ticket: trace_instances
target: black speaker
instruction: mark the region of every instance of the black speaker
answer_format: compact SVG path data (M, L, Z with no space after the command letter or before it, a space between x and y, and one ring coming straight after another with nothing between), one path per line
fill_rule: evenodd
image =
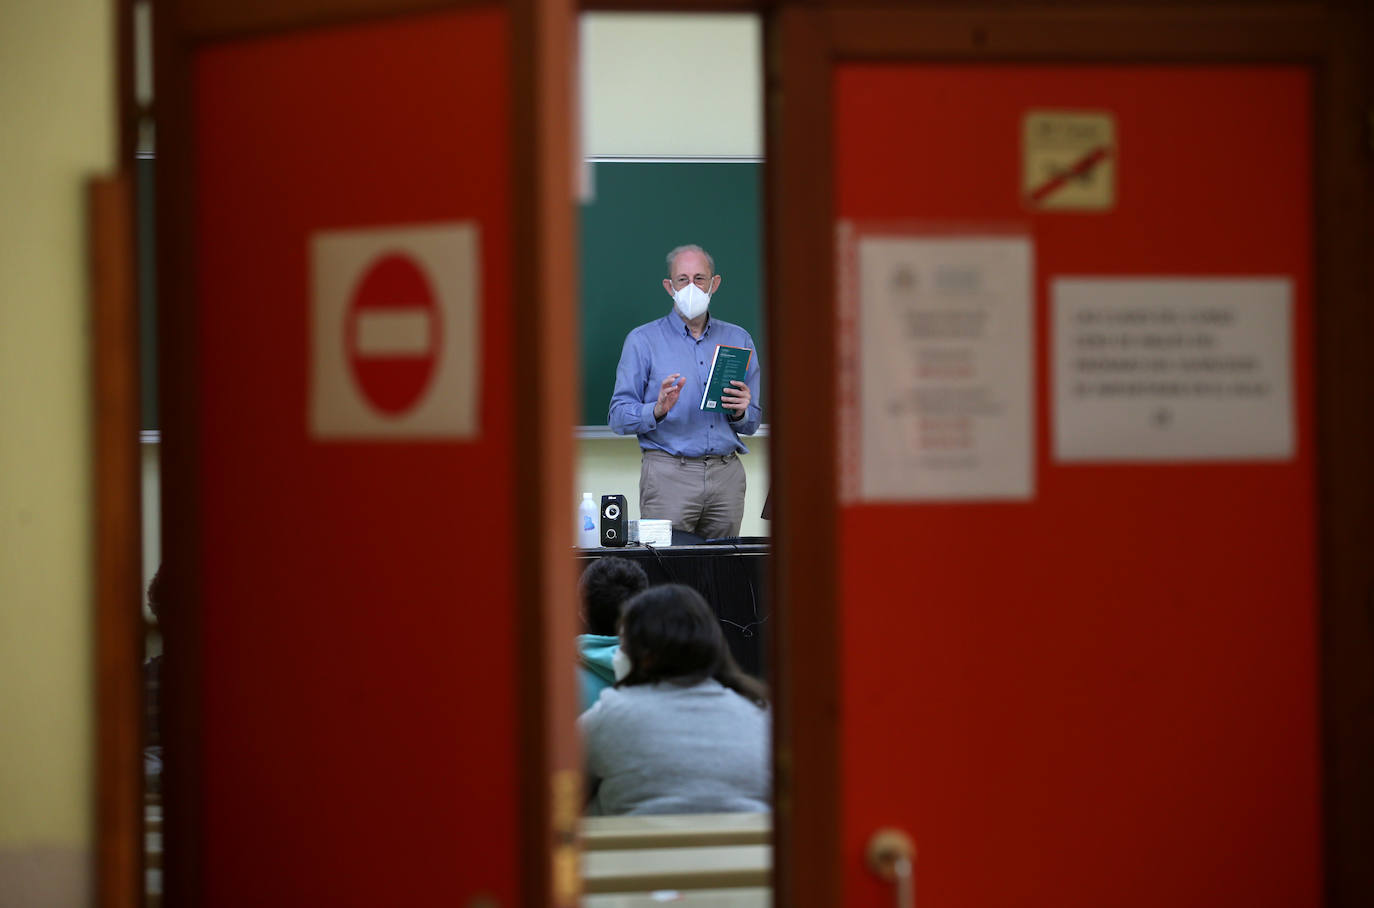
M601 543L602 547L622 547L626 545L628 533L628 521L626 511L626 499L624 495L602 495L600 513Z

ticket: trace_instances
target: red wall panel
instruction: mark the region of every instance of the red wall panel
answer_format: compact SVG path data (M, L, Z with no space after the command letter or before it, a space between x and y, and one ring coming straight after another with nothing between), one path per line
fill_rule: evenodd
M489 504L510 499L515 432L510 374L511 160L508 23L500 11L477 11L224 44L201 51L194 66L203 401L201 451L204 635L205 889L214 905L300 905L463 904L474 892L489 892L509 905L516 894L516 746L513 525L507 508ZM316 230L473 219L481 225L483 364L480 435L470 442L322 443L307 437L310 301L308 237Z
M1310 77L1303 69L1274 67L1178 67L845 65L835 71L836 204L840 217L1024 224L1036 244L1035 497L1030 503L850 506L843 511L841 564L846 866L853 904L884 904L890 898L862 867L861 850L875 826L895 823L916 834L922 905L1314 905L1320 901L1311 329ZM1297 454L1289 462L1075 466L1051 460L1047 282L1063 275L1288 275L1293 281ZM1021 116L1029 109L1106 109L1116 113L1118 156L1117 206L1109 213L1030 213L1019 202Z

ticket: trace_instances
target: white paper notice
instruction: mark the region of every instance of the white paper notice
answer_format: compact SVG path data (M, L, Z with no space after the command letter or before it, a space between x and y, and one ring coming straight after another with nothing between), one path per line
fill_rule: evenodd
M849 501L1024 500L1033 495L1032 392L1032 252L1029 238L1006 236L859 236L844 263L849 270L841 324L842 490Z
M1291 282L1286 279L1141 279L1063 278L1053 280L1054 444L1056 457L1062 461L1284 460L1294 455L1294 423L1291 384Z

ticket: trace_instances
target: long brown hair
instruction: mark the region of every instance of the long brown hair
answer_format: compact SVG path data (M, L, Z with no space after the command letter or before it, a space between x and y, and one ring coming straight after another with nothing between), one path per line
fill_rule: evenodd
M622 645L631 662L631 672L616 686L628 686L661 682L689 686L711 678L761 707L767 706L767 689L762 683L741 671L728 648L716 617L705 600L696 590L682 584L667 584L648 588L629 599L623 607L620 622Z

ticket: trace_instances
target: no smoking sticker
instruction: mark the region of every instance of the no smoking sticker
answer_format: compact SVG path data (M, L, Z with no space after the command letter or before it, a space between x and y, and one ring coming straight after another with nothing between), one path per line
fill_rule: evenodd
M1022 149L1023 153L1022 196L1026 207L1039 210L1108 210L1114 206L1117 156L1115 119L1111 113L1092 111L1040 111L1027 111L1023 121Z
M312 236L312 362L310 398L310 434L323 439L469 438L477 432L480 371L478 301L480 293L478 227L470 222L454 222L432 225L321 232Z

